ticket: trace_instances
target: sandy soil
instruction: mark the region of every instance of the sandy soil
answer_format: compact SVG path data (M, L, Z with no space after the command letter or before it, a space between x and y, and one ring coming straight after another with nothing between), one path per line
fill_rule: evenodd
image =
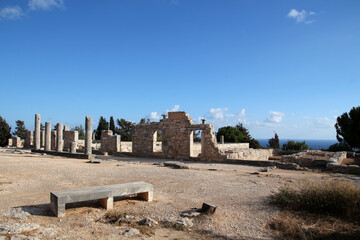
M69 189L139 181L145 181L154 185L154 201L150 203L131 198L126 199L115 202L115 210L123 212L138 218L150 217L159 221L167 217L179 217L179 213L194 208L200 208L203 202L218 206L215 214L193 218L194 226L187 231L178 231L171 229L158 227L151 239L273 239L274 237L265 225L278 214L278 209L267 204L267 197L282 187L295 187L306 181L318 181L328 179L331 175L313 172L291 171L276 169L270 172L258 172L262 168L239 165L184 162L192 169L175 169L160 166L155 164L166 160L157 159L106 157L117 161L92 165L85 160L63 158L25 152L17 152L7 149L0 149L0 212L13 207L22 207L32 214L25 220L14 219L0 213L0 223L19 222L40 224L43 229L52 229L48 231L35 231L28 234L43 239L126 239L122 234L125 229L102 222L103 217L106 211L93 202L78 204L67 209L65 218L57 218L52 215L49 209L49 193L54 190ZM150 236L136 236L131 239L148 239Z

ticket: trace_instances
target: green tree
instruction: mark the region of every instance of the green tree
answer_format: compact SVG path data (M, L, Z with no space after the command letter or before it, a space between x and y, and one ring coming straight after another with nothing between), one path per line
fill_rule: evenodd
M262 148L262 147L258 141L256 139L252 138L249 132L242 124L243 123L240 123L236 125L236 127L244 136L243 140L240 142L247 142L249 143L249 147L252 148L257 149Z
M126 119L120 118L122 119L117 119L117 121L116 121L118 126L117 130L117 134L121 135L121 140L124 141L132 141L132 130L134 125L136 125L133 122L125 120Z
M275 131L275 135L274 138L269 139L268 142L267 146L270 148L276 149L280 149L280 145L279 138L276 132Z
M140 124L145 124L146 123L146 119L144 118L142 118L139 123Z
M114 119L112 115L110 118L110 125L109 129L114 132L113 133L114 135L116 133L116 129Z
M85 140L85 131L82 125L78 125L80 126L76 126L70 130L74 131L78 131L78 135L79 139L83 140L84 138Z
M99 123L96 131L95 138L96 140L100 140L101 138L101 132L104 130L108 130L109 128L109 124L103 116L101 116L99 120Z
M8 139L11 138L11 128L8 124L5 119L3 119L0 115L0 147L3 147L8 145Z
M341 116L337 117L337 122L335 125L337 136L336 134L337 140L341 143L345 143L352 148L360 148L360 106L356 107L353 107L350 111L349 113L345 112Z
M240 123L235 126L236 127L228 126L220 128L219 129L217 133L217 141L220 141L220 138L223 134L224 138L224 142L235 143L249 143L249 147L252 148L262 148L259 142L253 138L251 136L248 130Z
M231 126L225 126L227 127L222 127L218 129L217 136L217 140L219 143L221 136L224 136L224 142L233 143L241 143L244 138L244 134L235 127Z
M15 130L12 134L21 138L21 139L25 139L26 137L26 133L27 135L28 131L25 126L24 121L18 120L16 122L16 132Z
M297 142L290 140L288 142L283 144L282 149L282 150L286 151L287 150L293 150L298 151L305 150L309 149L309 148L305 141L301 142Z

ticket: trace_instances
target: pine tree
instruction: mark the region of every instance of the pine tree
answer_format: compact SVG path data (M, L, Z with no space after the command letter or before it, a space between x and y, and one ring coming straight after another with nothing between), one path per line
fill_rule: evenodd
M270 148L276 149L280 149L280 145L279 138L276 132L275 131L275 135L274 138L269 139L268 142L267 146Z
M96 132L95 138L96 140L100 140L101 138L101 134L102 130L108 130L109 128L109 124L103 116L101 116L99 120L99 122Z
M11 128L8 124L5 119L3 119L0 115L0 147L3 147L8 145L8 139L11 138Z
M113 134L118 133L116 131L115 124L113 116L111 116L110 119L110 130L113 131Z
M244 138L240 141L243 142L248 142L250 148L259 149L257 148L262 148L262 146L260 144L256 139L252 138L249 132L242 124L243 123L240 123L235 126L244 136Z
M132 141L132 129L134 125L134 123L130 121L128 121L122 118L123 119L117 119L117 124L119 127L118 129L117 127L117 132L120 136L121 134L121 140L124 141Z
M16 132L15 130L12 134L21 138L21 139L25 139L26 137L26 133L27 135L28 131L25 126L24 121L18 120L16 122Z

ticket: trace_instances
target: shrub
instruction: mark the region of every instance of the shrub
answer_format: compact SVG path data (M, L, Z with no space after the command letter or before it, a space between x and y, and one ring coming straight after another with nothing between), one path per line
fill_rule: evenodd
M352 148L345 143L343 142L339 142L341 143L336 143L330 146L329 145L328 151L336 152L339 151L352 151Z
M348 181L337 181L334 180L325 182L319 182L311 184L307 184L298 190L290 189L281 189L279 193L275 194L270 197L270 203L285 209L294 210L303 210L314 213L328 214L341 217L348 218L354 220L360 220L360 189L356 186Z
M288 142L283 144L282 149L283 150L297 150L295 151L305 150L309 149L309 148L305 141L301 142L297 142L290 140Z

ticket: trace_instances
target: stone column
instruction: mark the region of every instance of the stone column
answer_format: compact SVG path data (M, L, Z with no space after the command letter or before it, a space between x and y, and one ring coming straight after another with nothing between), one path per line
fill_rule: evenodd
M51 149L51 122L46 122L45 125L45 151L50 151Z
M58 123L57 126L57 146L56 151L58 152L62 152L63 150L63 125L62 123Z
M77 143L75 142L71 142L70 149L70 153L76 153Z
M87 155L91 155L92 153L92 145L91 147L92 141L92 118L90 116L86 116L85 119L85 154Z
M39 150L40 148L40 129L41 131L40 126L40 114L35 114L35 131L34 148L35 150Z
M41 130L40 134L41 132L41 142L40 140L41 144L41 147L44 147L45 145L45 131L43 130Z
M224 144L224 135L219 136L221 137L221 144Z

